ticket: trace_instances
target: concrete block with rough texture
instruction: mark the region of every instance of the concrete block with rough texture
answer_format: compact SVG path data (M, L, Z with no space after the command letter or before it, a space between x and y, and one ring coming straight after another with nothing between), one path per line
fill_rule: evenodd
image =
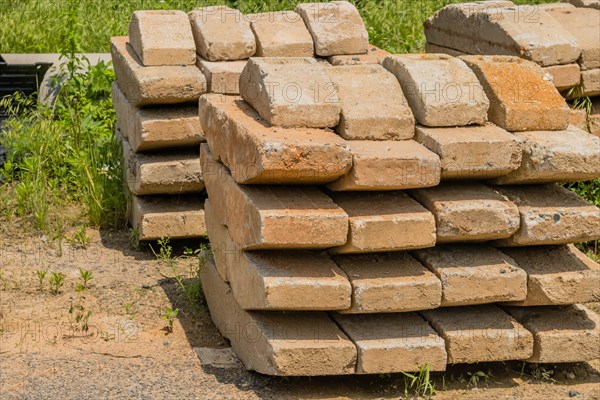
M233 270L239 261L239 256L240 252L239 247L231 238L226 227L222 222L226 218L217 214L218 207L213 207L210 199L206 199L204 205L205 221L208 237L210 241L211 251L217 271L221 277L225 282L229 282L229 271Z
M353 165L349 172L334 182L328 185L329 189L335 191L356 191L399 190L434 186L439 183L441 170L440 161L438 156L413 140L403 141L348 141L347 146L353 156Z
M506 311L511 315L533 334L534 340L534 351L532 356L526 361L534 363L566 363L588 361L600 358L600 319L596 313L582 305L574 305L559 307L507 307Z
M132 47L144 66L185 65L194 65L196 58L196 49L188 16L183 11L171 10L145 10L134 12L129 25L129 39Z
M196 66L156 66L144 67L133 50L127 43L128 37L112 37L111 42L111 52L114 70L121 89L131 104L139 107L154 104L173 104L197 101L201 94L206 92L206 81L204 76Z
M334 319L354 343L358 351L356 374L378 374L417 371L424 365L428 365L431 371L445 371L447 357L444 342L421 316L415 313L404 313L406 314L368 315L334 315Z
M122 142L126 184L134 195L152 195L194 193L201 192L204 188L197 150L183 150L173 151L166 153L150 154L134 153L126 139Z
M588 116L586 110L582 109L571 109L570 120L570 125L585 131L589 131L587 120Z
M502 248L503 252L511 257L528 275L528 287L527 296L523 301L510 303L514 306L525 306L562 305L577 303L600 302L600 266L572 245L565 246L547 246L519 248Z
M523 151L522 156L522 162L519 168L508 174L494 180L494 184L531 184L591 180L600 176L600 139L574 126L569 126L565 131L536 131L516 133L516 137L522 140Z
M252 108L240 98L210 94L202 97L199 104L200 121L213 155L227 166L236 182L247 184L322 184L334 181L348 172L352 164L352 156L343 139L331 131L307 128L277 128L266 125Z
M330 56L326 59L334 66L351 65L377 64L381 64L384 58L390 54L389 52L372 45L370 45L366 54L342 55L336 55Z
M332 192L330 196L336 204L342 208L349 216L349 230L348 239L345 245L330 249L330 253L367 253L389 251L408 250L435 246L436 230L434 217L431 213L417 202L404 193L400 192L375 193L371 192Z
M351 314L392 313L405 312L439 308L442 294L442 286L440 280L407 252L398 252L396 253L384 253L364 255L353 255L335 256L334 260L346 274L352 285L352 306L348 309L340 312Z
M446 308L422 311L421 315L428 321L439 335L445 340L449 364L473 363L512 360L520 360L529 358L533 355L534 342L533 335L512 317L496 306L492 305Z
M338 125L340 117L340 102L335 86L328 76L324 65L312 58L290 57L275 57L273 58L253 58L249 60L242 73L240 80L240 93L243 99L251 105L263 119L272 125L287 127L300 127L331 128Z
M442 283L442 307L473 305L507 301L519 301L525 299L527 292L527 274L518 265L515 261L495 248L483 245L441 245L430 249L417 250L413 254L420 262L436 274Z
M505 175L515 170L521 165L522 145L517 137L494 125L489 124L484 126L475 126L444 128L432 128L421 126L416 127L415 140L439 156L441 161L441 179L487 179Z
M521 221L519 229L512 237L494 242L494 245L502 247L543 245L553 245L584 242L600 239L600 209L589 203L578 195L559 185L546 185L544 186L498 186L494 188L507 197L518 206Z
M333 66L325 69L335 86L341 103L341 116L337 131L339 135L348 140L397 140L410 139L414 136L415 119L403 93L400 85L394 76L379 65L351 65L347 66Z
M250 22L251 27L255 35L257 48L255 56L259 57L313 57L314 53L314 45L312 37L300 15L292 11L280 11L246 15L246 19Z
M348 232L348 215L328 197L316 187L290 186L264 186L238 185L223 165L213 161L207 145L201 145L201 163L206 187L209 197L220 200L215 206L226 209L219 212L227 218L224 224L230 228L231 237L243 250L266 249L323 249L345 244Z
M424 22L427 43L458 50L464 53L478 55L492 54L516 56L531 60L543 66L573 63L577 60L581 52L577 39L565 29L551 16L545 11L529 5L515 7L511 2L494 1L490 2L476 2L448 5Z
M590 69L591 70L582 71L581 76L581 88L579 93L581 93L580 97L591 97L600 95L600 68Z
M516 205L493 189L480 183L454 183L450 184L443 184L436 187L411 191L413 197L435 215L437 231L437 243L476 241L485 241L497 238L507 238L514 234L519 228L519 211Z
M140 241L147 241L156 240L167 237L173 239L196 238L206 234L203 205L204 201L202 197L197 195L177 196L136 196L131 194L129 210L129 221Z
M287 376L309 376L354 374L356 369L357 350L355 346L330 318L326 313L320 312L294 313L281 313L253 311L249 312L241 309L234 299L231 289L220 277L216 270L213 259L209 259L201 271L201 282L211 316L218 329L230 342L233 349L246 368L266 375Z
M474 73L460 60L444 54L410 54L408 55L394 55L386 57L382 64L386 69L394 74L400 83L406 97L418 123L428 126L460 126L474 124L486 124L489 103Z
M210 61L230 61L246 59L254 55L256 51L256 45L255 38L247 18L237 10L224 6L210 6L195 9L188 14L191 24L197 52L203 58Z
M219 61L215 62L206 60L199 57L197 59L197 66L206 77L208 90L209 93L230 94L236 95L239 94L239 80L242 72L246 64L247 60L235 61Z
M160 150L170 148L177 148L198 146L204 139L198 115L198 105L157 106L140 108L135 107L125 96L121 90L118 83L114 82L112 86L112 98L118 121L122 124L124 135L128 140L131 147L135 152Z
M580 84L581 76L581 70L579 65L575 63L571 64L543 67L544 77L551 81L559 91L565 91Z
M295 10L303 19L313 38L316 56L327 56L353 54L363 54L367 52L369 44L369 35L358 11L354 5L346 1L334 1L326 3L308 3L296 5Z
M479 79L490 102L488 117L491 122L509 131L565 130L569 122L569 107L554 85L543 78L544 73L540 66L532 62L515 57L499 56L463 56L459 58L468 64L473 70Z

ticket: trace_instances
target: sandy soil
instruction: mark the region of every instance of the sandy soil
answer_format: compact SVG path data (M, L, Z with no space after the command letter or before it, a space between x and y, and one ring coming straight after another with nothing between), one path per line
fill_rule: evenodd
M46 237L16 236L0 228L0 399L149 398L172 399L357 399L403 398L405 392L403 375L386 376L285 379L268 377L245 371L239 364L233 363L225 366L203 365L195 350L202 348L228 348L228 343L217 332L202 301L198 311L192 311L183 299L173 278L173 270L156 260L151 251L131 251L127 232L103 232L88 230L91 242L86 250L76 249L65 243L60 258ZM438 399L600 399L600 360L589 363L545 366L543 370L529 365L522 372L522 363L498 363L451 367L445 374L433 374ZM63 272L67 277L59 295L50 293L47 281L51 272ZM181 309L171 334L166 328L166 322L161 316L165 307ZM93 277L87 290L78 293L74 287L80 282L79 268L92 271ZM194 259L177 259L175 269L186 274L198 261ZM40 290L35 271L49 270L45 286ZM87 333L82 329L83 323L76 320L77 314L87 315L90 310ZM471 378L478 370L486 374L476 385ZM548 373L548 379L539 378L542 372Z

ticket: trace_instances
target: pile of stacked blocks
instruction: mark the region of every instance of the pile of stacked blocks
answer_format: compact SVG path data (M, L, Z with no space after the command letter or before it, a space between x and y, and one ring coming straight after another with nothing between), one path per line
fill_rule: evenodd
M128 38L113 38L112 49L118 81L114 90L133 197L132 224L138 227L142 240L160 237L194 237L206 229L213 250L201 272L204 294L214 323L247 368L267 375L304 376L389 373L420 370L444 371L448 364L514 360L548 363L584 361L600 357L600 318L583 304L600 300L600 266L571 244L600 239L600 210L557 183L600 178L600 139L570 124L570 108L539 65L522 57L432 54L391 55L370 45L364 24L356 8L346 1L299 4L294 11L247 15L225 7L200 7L187 15L179 12L135 12ZM191 199L189 210L178 211L185 198Z

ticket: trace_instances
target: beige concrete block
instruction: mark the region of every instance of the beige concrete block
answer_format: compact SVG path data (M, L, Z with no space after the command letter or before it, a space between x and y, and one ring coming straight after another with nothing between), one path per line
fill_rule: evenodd
M306 3L297 5L295 10L303 19L314 41L315 53L319 56L326 56L352 54L362 54L367 53L369 42L369 35L358 11L354 5L346 1L333 1L328 3Z
M245 59L254 55L256 51L256 45L255 38L247 18L237 10L224 6L210 6L195 9L188 14L191 24L197 52L203 58L210 61L232 61Z
M354 255L335 256L334 260L346 274L352 285L352 307L342 312L351 314L378 313L391 313L415 311L436 308L440 306L442 291L441 281L430 271L406 252Z
M490 2L474 2L458 4L450 4L424 22L425 32L428 43L458 50L464 53L477 55L496 54L522 57L544 66L575 63L581 52L577 39L565 29L551 16L545 11L529 5L515 6L509 2L492 1Z
M277 128L267 126L247 103L237 97L214 95L206 95L201 98L199 111L201 123L206 134L209 145L214 156L228 167L233 177L237 182L247 184L322 184L331 182L344 175L350 170L352 163L352 156L343 139L331 131L307 128Z
M428 126L460 126L474 124L484 125L487 120L487 114L490 104L479 83L474 73L460 60L444 54L410 54L408 55L393 55L385 58L382 65L396 76L400 83L405 95L418 123Z
M494 242L496 246L505 247L539 245L554 245L592 241L600 238L600 210L574 193L558 185L547 185L543 186L498 186L494 188L507 197L518 206L521 221L519 229L512 237Z
M505 311L509 313L527 329L532 332L534 339L534 351L532 356L526 361L536 363L564 363L588 361L600 358L600 319L596 313L582 305L559 307L507 307Z
M527 292L527 275L524 270L520 268L514 260L492 247L481 245L442 245L429 249L418 250L413 253L420 262L436 274L442 284L442 299L441 306L445 307L484 304L505 301L519 301L525 299Z
M426 53L435 54L446 54L450 56L457 57L464 55L466 55L466 53L461 52L461 51L446 47L430 43L426 43L425 47L425 51Z
M600 68L590 69L591 70L582 71L581 76L581 87L582 95L588 97L596 96L600 95Z
M515 136L522 139L523 145L522 162L519 168L507 175L497 178L493 183L500 184L530 184L556 182L589 180L600 176L600 139L591 135L584 131L573 126L569 126L567 130L561 131L537 131L516 133Z
M544 77L551 81L559 91L567 90L580 84L581 74L580 66L575 63L571 64L550 66L543 68L544 73Z
M126 183L130 191L136 195L151 195L193 193L201 192L204 188L197 150L179 150L174 152L153 154L134 153L127 141L123 140L122 144L124 161Z
M224 207L225 223L230 229L231 238L244 250L263 249L322 249L341 245L346 242L348 231L348 215L316 187L295 186L262 186L238 185L222 164L214 162L206 145L201 145L201 163L207 191L210 198L223 199L216 207Z
M348 253L366 253L388 251L407 250L434 246L436 239L436 230L434 217L430 212L404 193L400 192L375 193L371 192L334 192L329 195L336 204L342 208L349 216L349 228L348 239L345 245L330 249L331 253L341 254Z
M328 76L324 65L311 58L292 57L282 58L253 58L249 60L241 75L240 82L240 93L243 99L247 102L271 125L287 127L296 127L331 128L338 125L340 117L340 102L335 86Z
M493 189L480 183L453 183L451 184L443 184L436 187L411 191L411 195L425 207L434 214L437 230L437 243L476 241L485 241L497 238L507 238L514 234L519 228L519 211L516 205Z
M441 161L441 179L486 179L505 175L516 169L521 165L522 145L517 137L494 125L488 124L484 126L475 126L444 128L431 128L417 125L415 140L439 156Z
M594 136L600 137L600 114L595 114L593 115L589 115L588 118L588 126L591 134L596 135Z
M219 330L231 343L233 349L246 368L266 375L287 376L310 376L355 374L357 351L355 346L348 338L326 314L321 312L294 313L250 312L242 310L233 297L231 289L220 277L215 268L213 260L209 259L201 272L202 285L212 319Z
M403 141L348 141L347 146L353 156L353 165L349 172L336 181L328 185L328 188L334 191L355 191L400 190L414 188L435 186L439 183L441 169L439 157L435 154L416 142L411 140Z
M395 140L410 139L414 136L415 119L403 93L400 85L394 76L379 65L365 65L333 66L325 69L335 86L341 102L341 116L337 131L339 135L348 140Z
M235 95L239 94L239 80L242 72L247 62L246 60L238 61L221 61L213 62L197 57L197 66L206 77L208 88L208 92L212 93L227 94L231 94Z
M569 4L568 2L563 2L559 3L550 3L535 5L540 9L546 11L556 10L563 9L571 9L575 7L573 4Z
M516 57L494 56L464 56L459 58L468 64L474 71L481 83L490 102L488 117L491 122L509 131L565 130L569 122L569 108L565 101L551 82L543 79L543 70L536 64Z
M503 248L502 251L511 257L528 275L528 287L527 296L523 301L511 303L515 305L524 306L561 305L579 303L600 302L600 266L581 252L573 245L565 246L548 246L517 248Z
M439 335L445 340L449 364L472 363L526 359L532 356L534 344L533 335L514 319L495 305L482 305L466 307L442 308L420 312L422 316L428 321Z
M369 315L335 315L334 318L356 346L358 351L357 368L356 374L376 374L418 371L422 366L427 364L431 371L445 371L447 357L444 342L435 332L424 319L414 312L405 314Z
M210 199L206 199L204 205L205 221L208 237L210 241L211 251L217 271L221 277L225 282L229 282L229 271L234 270L237 263L239 263L239 256L240 252L239 247L231 238L226 227L222 222L226 219L218 215L217 211L219 208L212 205ZM217 204L219 200L215 199Z
M281 11L247 15L246 16L255 35L257 48L256 53L256 57L313 57L314 53L314 44L311 35L303 21L300 15L292 11Z
M588 117L586 110L582 109L571 109L570 120L570 125L588 132L589 130L587 119Z
M384 50L372 45L369 45L368 50L366 54L342 55L335 55L327 57L328 62L334 66L349 65L379 64L380 64L386 56L390 54L388 51Z
M149 241L164 238L179 239L200 237L206 235L206 228L204 220L203 199L198 195L178 196L144 196L140 197L132 195L130 200L129 213L129 221L140 241Z
M129 25L129 34L130 44L144 66L185 65L194 65L196 57L196 49L189 20L187 14L182 11L172 10L144 10L134 12Z
M198 146L204 140L204 137L198 116L198 107L194 105L160 106L137 108L125 97L116 81L112 86L112 98L117 118L122 125L124 135L135 152L150 151L161 149Z
M111 52L114 70L120 87L128 100L135 106L144 106L152 104L170 104L197 101L201 94L206 92L206 80L197 67L193 66L156 66L144 67L129 45L127 37L112 37L111 42Z

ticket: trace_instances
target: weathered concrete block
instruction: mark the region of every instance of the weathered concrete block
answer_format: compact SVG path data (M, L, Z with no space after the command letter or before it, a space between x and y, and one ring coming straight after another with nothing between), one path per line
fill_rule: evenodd
M567 2L562 2L560 3L550 3L535 5L540 9L546 11L562 9L572 9L576 7L574 5Z
M213 161L207 145L201 145L201 162L206 188L210 197L222 200L214 207L224 207L225 223L230 229L231 238L244 250L263 249L322 249L346 244L348 230L348 215L316 187L262 186L238 185L223 165Z
M543 68L544 74L544 78L548 78L555 86L560 91L565 91L580 84L581 74L580 66L575 63L571 64L550 66Z
M417 371L426 363L432 371L445 371L447 357L444 342L429 325L425 320L415 313L404 313L406 314L368 315L334 315L334 318L358 348L357 374L375 374Z
M287 127L310 127L319 128L334 127L339 124L340 114L340 101L335 88L322 64L311 58L292 57L278 58L253 58L249 60L242 73L240 80L240 93L243 99L253 106L263 119L272 125Z
M459 58L472 68L480 81L490 102L488 116L491 122L509 131L563 130L567 128L569 121L569 108L565 101L551 82L543 79L543 70L536 64L516 57L496 56L464 56Z
M436 221L438 243L473 241L484 241L496 238L507 238L514 234L519 228L519 211L516 205L493 189L480 183L453 183L451 184L443 184L436 187L411 191L411 195L426 208L433 213Z
M129 25L129 39L132 47L144 66L185 65L194 65L196 58L196 49L189 20L187 14L182 11L172 10L144 10L134 12Z
M216 270L213 259L209 259L201 272L202 285L212 319L219 330L231 343L233 349L246 368L263 374L282 376L309 376L354 374L356 367L357 351L355 346L348 338L326 314L321 312L294 313L250 312L242 310L234 299L231 289L220 277Z
M547 185L543 186L498 186L494 188L507 197L518 206L521 221L519 229L512 237L494 242L495 246L504 247L539 245L554 245L592 241L600 238L600 210L574 193L558 185Z
M236 182L247 184L324 184L335 180L348 172L352 164L352 156L343 139L331 131L306 128L276 128L267 126L250 106L239 98L229 96L207 95L201 97L199 109L200 120L207 137L208 143L215 158L222 161L229 169Z
M168 237L172 239L195 238L206 235L206 228L204 220L203 199L198 195L178 196L145 196L139 197L131 194L129 212L129 220L140 241L150 241Z
M481 55L490 54L518 56L535 62L543 66L574 63L582 52L576 39L544 10L529 6L515 6L503 1L493 1L491 2L476 2L448 5L424 22L425 32L428 43L453 49L469 54Z
M355 255L335 256L334 260L346 274L352 285L352 306L348 309L340 312L352 314L375 313L391 313L415 311L436 308L440 306L442 287L440 280L430 271L406 252L363 255Z
M582 305L575 305L563 307L507 307L506 311L533 333L534 341L534 353L527 361L535 363L563 363L589 361L600 357L600 319L597 314Z
M206 80L198 68L194 66L156 66L144 67L129 45L127 37L112 37L111 42L111 52L114 70L121 89L132 105L140 107L152 104L171 104L197 101L201 94L206 92Z
M449 55L453 57L458 57L464 55L466 55L466 53L450 48L430 43L426 43L425 47L425 51L426 53L435 54L445 54Z
M435 154L416 142L411 140L403 141L348 141L347 146L353 156L353 165L348 173L329 185L328 188L334 191L357 191L398 190L434 186L439 183L441 170L439 157Z
M234 270L239 260L239 246L231 239L226 226L222 223L226 218L217 214L218 207L213 207L210 199L206 199L204 203L205 221L206 228L211 248L211 255L213 256L215 267L220 276L225 282L229 282L229 275L231 270Z
M588 132L589 129L587 121L588 116L586 110L582 109L571 109L570 118L570 125Z
M563 305L567 304L596 302L600 301L600 266L572 245L566 246L547 246L519 248L503 248L502 251L511 257L528 275L528 287L527 296L523 301L510 303L517 306Z
M341 116L337 131L339 135L348 140L395 140L410 139L414 136L415 119L403 93L400 85L394 76L379 65L352 65L348 66L335 66L325 69L335 86L341 103Z
M242 72L246 64L247 60L237 61L224 61L212 62L198 57L197 62L197 66L205 76L207 81L208 92L212 93L227 94L239 94L239 80Z
M483 126L474 126L450 128L431 128L417 125L415 140L439 156L441 161L441 179L481 179L492 178L508 174L516 169L521 165L522 145L517 137L494 125L490 124Z
M590 97L600 95L600 68L598 68L582 71L581 76L581 90L582 96Z
M382 65L396 76L400 83L416 119L420 124L428 126L460 126L474 124L485 124L490 103L486 97L475 75L462 61L444 54L412 54L410 55L393 55L385 58Z
M516 301L525 299L527 292L527 275L524 270L520 268L515 261L495 248L482 245L443 245L428 249L418 250L413 253L420 262L436 274L442 283L442 307L483 304L504 301Z
M137 108L125 97L116 81L112 86L112 98L118 121L122 124L124 135L128 140L131 147L135 152L150 151L161 149L198 146L204 139L204 137L198 116L198 107L194 105L160 106Z
M377 64L381 64L384 58L390 54L389 52L372 45L369 45L368 50L366 54L340 55L335 55L327 57L327 59L333 66L352 65Z
M582 70L595 69L600 68L600 47L599 43L600 33L600 10L585 8L572 8L568 9L556 9L547 11L562 27L575 37L581 49L581 54L578 60Z
M345 245L330 249L330 253L364 253L415 249L435 246L436 230L434 217L430 212L404 193L400 192L377 193L367 192L334 192L329 195L336 204L342 208L349 216L349 230L348 239Z
M520 167L507 175L494 179L494 184L529 184L570 181L581 181L600 177L600 139L574 126L569 126L567 130L561 131L542 131L522 132L514 135L522 140L523 145L522 162Z
M254 35L247 19L237 10L224 6L210 6L196 9L188 13L198 54L203 58L210 61L232 61L245 59L254 55L256 51L256 44Z
M249 21L255 36L257 48L255 56L259 57L313 57L314 53L314 45L312 37L300 15L292 11L280 11L278 12L272 12L247 15L244 17Z
M514 319L499 308L493 305L446 308L422 311L421 314L445 341L449 364L471 363L526 359L532 356L534 344L533 335Z
M131 192L136 195L151 195L193 193L201 192L204 188L200 166L198 159L198 152L194 150L181 150L167 153L151 154L134 153L126 139L122 142L126 184Z
M308 3L296 5L295 10L302 18L313 38L316 56L326 56L352 54L363 54L367 52L369 44L368 32L356 7L347 1L334 1L327 3Z

